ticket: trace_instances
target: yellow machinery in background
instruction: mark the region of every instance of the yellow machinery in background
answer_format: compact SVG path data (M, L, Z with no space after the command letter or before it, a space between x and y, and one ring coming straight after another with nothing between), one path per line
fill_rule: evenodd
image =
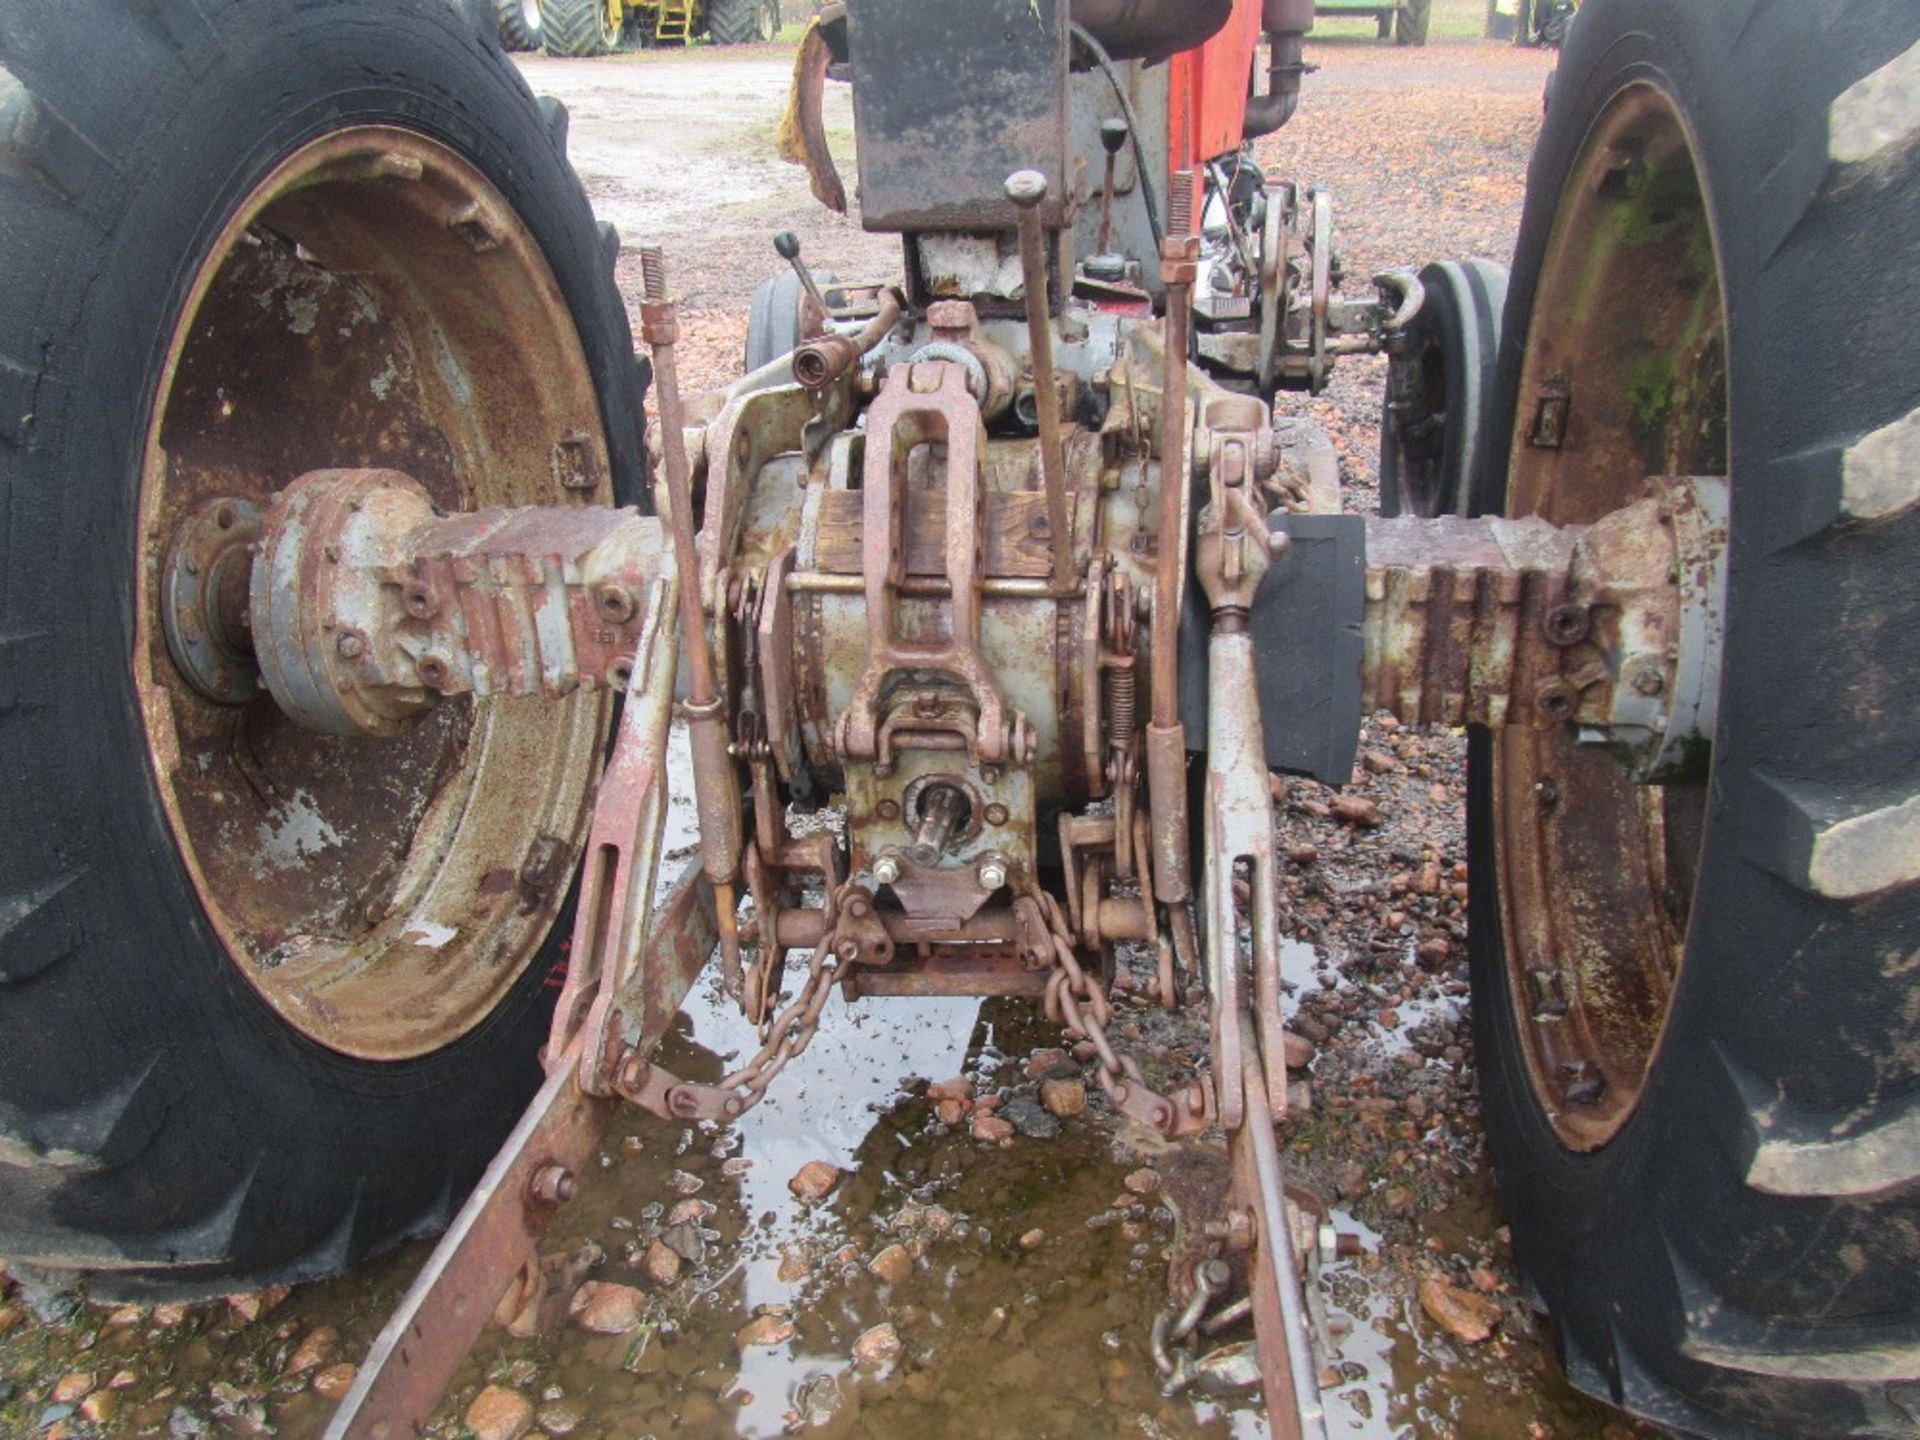
M779 0L496 0L503 43L512 50L544 49L555 56L584 57L605 54L631 44L689 44L703 36L719 44L772 41L782 25Z

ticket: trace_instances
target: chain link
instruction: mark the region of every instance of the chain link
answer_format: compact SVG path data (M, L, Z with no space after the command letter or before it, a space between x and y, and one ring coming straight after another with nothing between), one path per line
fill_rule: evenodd
M1073 937L1057 899L1041 891L1037 896L1052 942L1054 971L1045 990L1045 1011L1049 1018L1093 1044L1099 1064L1096 1074L1101 1087L1118 1110L1137 1119L1169 1138L1203 1128L1206 1122L1205 1096L1196 1089L1177 1105L1148 1086L1137 1062L1130 1056L1117 1053L1105 1030L1113 1015L1106 993L1086 972L1074 954Z
M1162 1377L1161 1393L1170 1398L1190 1386L1197 1377L1196 1362L1197 1339L1207 1308L1226 1288L1230 1280L1230 1270L1223 1260L1213 1259L1202 1262L1194 1271L1194 1291L1183 1305L1175 1301L1155 1316L1150 1331L1150 1346L1155 1365Z
M771 1020L762 1046L748 1062L713 1084L683 1081L659 1067L642 1062L621 1077L621 1091L643 1107L670 1118L733 1120L758 1104L777 1075L810 1044L819 1027L821 1013L841 973L841 963L831 947L831 933L816 946L808 959L808 976L795 998Z

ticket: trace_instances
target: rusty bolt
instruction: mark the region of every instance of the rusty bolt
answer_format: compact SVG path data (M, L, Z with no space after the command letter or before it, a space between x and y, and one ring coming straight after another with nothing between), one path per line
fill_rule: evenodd
M1571 717L1576 707L1577 698L1572 688L1562 680L1551 679L1543 682L1535 692L1535 703L1542 716L1553 722L1563 722Z
M619 1066L615 1087L624 1095L638 1095L644 1087L651 1071L650 1062L635 1048L630 1050Z
M436 690L442 689L448 681L448 670L445 660L435 655L425 655L418 660L417 669L420 680L427 687Z
M850 936L839 941L835 948L835 954L843 963L852 964L860 957L860 946L858 942Z
M989 857L980 863L977 872L977 879L982 889L990 892L999 890L1008 883L1008 868L1004 859L997 857Z
M892 886L900 877L901 872L900 865L896 857L889 855L883 855L876 860L872 868L873 877L879 884ZM864 913L864 902L861 902L863 908L855 913Z
M856 919L865 917L870 911L870 904L864 896L857 895L848 900L848 913Z
M438 611L438 601L433 589L423 582L416 580L407 584L403 591L403 604L407 613L415 619L430 619Z
M610 623L618 625L625 624L633 619L638 609L637 600L633 593L625 587L617 584L606 584L597 587L594 593L595 605L600 616Z
M1543 618L1543 629L1548 642L1558 647L1567 647L1577 644L1589 634L1591 620L1588 609L1576 604L1563 604L1550 608Z
M885 821L893 821L898 819L900 815L900 808L898 803L891 799L883 799L877 803L875 810L876 817Z
M988 805L984 813L987 823L997 826L1006 824L1009 818L1009 812L1006 806L997 802Z
M1564 1093L1567 1102L1575 1105L1588 1106L1598 1103L1604 1096L1608 1087L1607 1079L1590 1062L1582 1061L1561 1067L1568 1080Z
M528 1182L528 1198L535 1203L554 1205L565 1203L573 1198L577 1188L575 1176L566 1166L558 1163L548 1163L536 1170Z
M1651 667L1643 667L1636 675L1633 682L1635 690L1640 694L1649 698L1658 696L1665 690L1665 679L1658 669Z
M365 638L356 630L346 630L339 633L335 646L340 656L349 660L356 659L365 652Z
M1254 1235L1253 1217L1245 1208L1234 1207L1224 1217L1207 1223L1203 1232L1210 1238L1222 1241L1230 1248L1236 1250L1246 1250L1252 1246Z

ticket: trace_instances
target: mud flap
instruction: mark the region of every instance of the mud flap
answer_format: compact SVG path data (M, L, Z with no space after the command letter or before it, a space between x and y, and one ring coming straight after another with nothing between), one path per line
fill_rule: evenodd
M1289 536L1290 545L1275 558L1257 593L1248 619L1254 645L1255 679L1268 769L1307 776L1333 786L1348 783L1357 751L1362 702L1365 518L1358 515L1305 515L1276 510L1270 518L1272 530ZM1192 748L1200 749L1207 734L1209 611L1197 587L1184 607L1180 683L1181 715Z

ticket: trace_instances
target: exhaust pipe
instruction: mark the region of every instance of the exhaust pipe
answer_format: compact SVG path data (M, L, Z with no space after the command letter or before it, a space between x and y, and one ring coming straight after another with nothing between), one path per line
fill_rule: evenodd
M1302 59L1305 34L1313 25L1313 0L1263 0L1262 27L1269 39L1270 55L1267 92L1249 95L1244 117L1243 134L1246 139L1254 139L1275 132L1291 119L1297 108L1302 77L1306 70Z

